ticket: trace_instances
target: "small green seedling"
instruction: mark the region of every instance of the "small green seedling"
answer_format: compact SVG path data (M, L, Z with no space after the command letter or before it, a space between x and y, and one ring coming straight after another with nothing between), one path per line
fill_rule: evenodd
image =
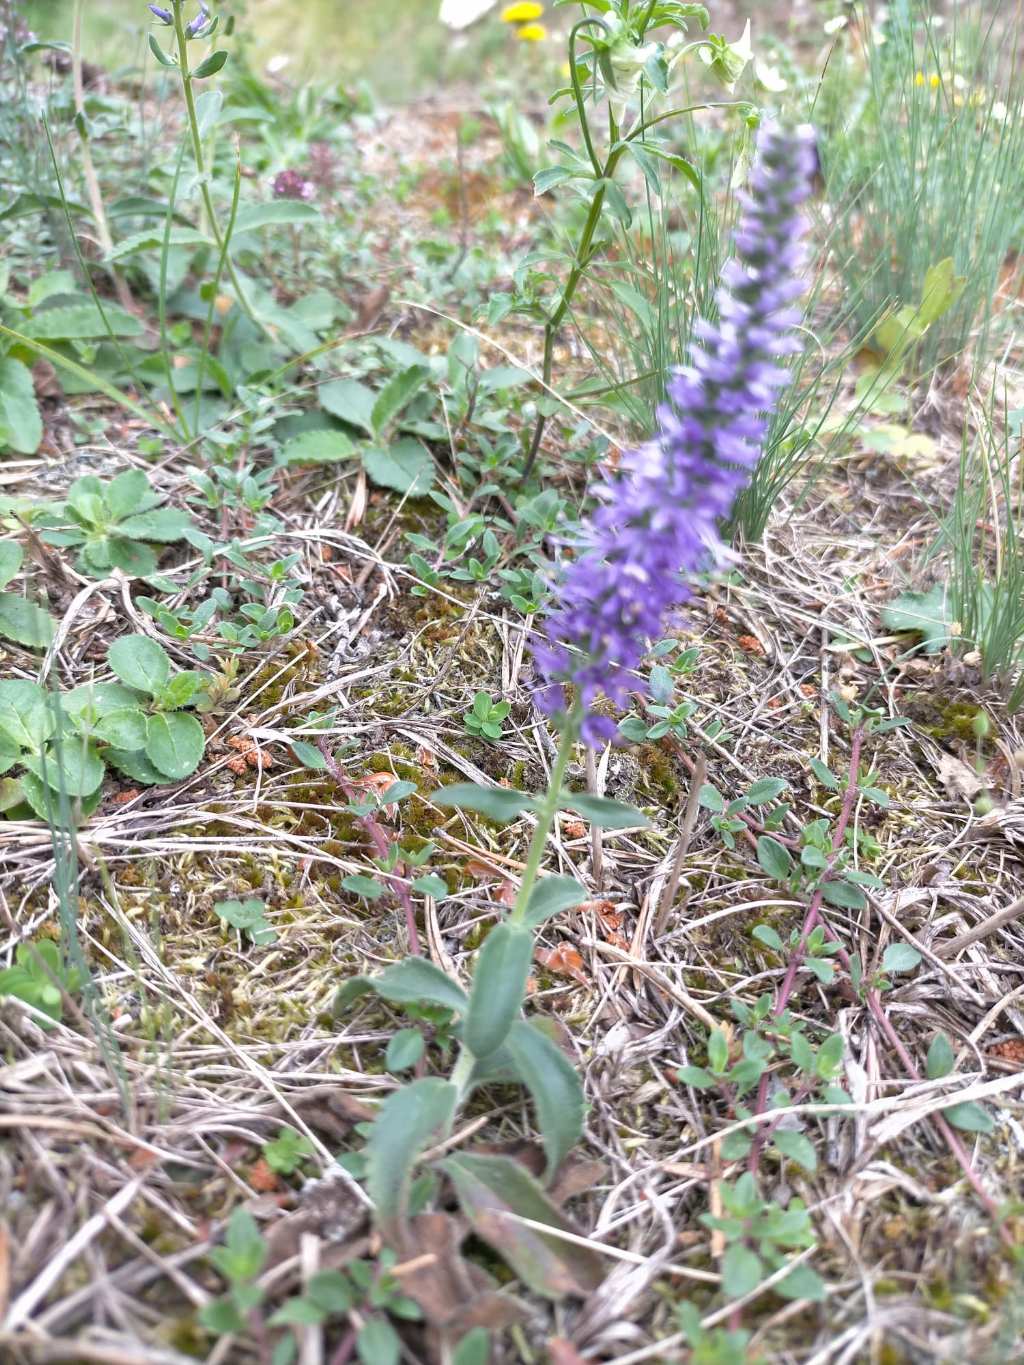
M182 540L195 524L186 512L160 505L165 499L151 488L145 472L131 469L106 482L90 474L73 482L65 500L54 512L37 520L42 540L56 547L78 547L78 571L92 577L105 577L114 567L131 576L150 577L157 569L158 552L152 547Z
M463 719L465 728L470 734L493 741L501 739L503 723L511 709L511 704L504 701L494 702L486 692L478 692L475 697L472 710L466 713Z
M264 1159L273 1171L283 1175L290 1175L299 1168L304 1159L314 1154L315 1149L311 1141L305 1136L289 1128L282 1128L276 1138L263 1144L262 1151Z
M215 903L213 912L241 934L246 935L255 946L266 946L277 941L278 935L265 919L265 904L260 898L250 898L244 901L236 899Z
M63 998L61 987L68 995L76 993L81 984L81 974L75 969L64 969L58 945L50 940L42 940L38 942L21 944L15 952L15 965L0 972L0 997L7 995L21 1000L54 1021L61 1019Z

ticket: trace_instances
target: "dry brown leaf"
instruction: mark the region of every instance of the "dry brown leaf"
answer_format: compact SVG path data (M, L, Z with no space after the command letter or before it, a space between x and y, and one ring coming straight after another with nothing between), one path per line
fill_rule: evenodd
M247 1177L250 1187L259 1193L267 1193L275 1191L280 1187L280 1181L278 1176L269 1165L265 1158L261 1157L248 1168Z
M551 950L538 949L534 955L536 961L549 970L556 973L570 976L584 985L589 985L590 981L583 969L583 960L578 950L568 944L562 944Z
M935 766L937 775L951 797L971 801L985 786L984 781L971 766L951 754L942 754Z

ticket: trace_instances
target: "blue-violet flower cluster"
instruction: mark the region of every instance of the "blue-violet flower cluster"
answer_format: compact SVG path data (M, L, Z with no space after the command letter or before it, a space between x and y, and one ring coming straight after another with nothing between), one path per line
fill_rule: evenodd
M185 27L185 34L188 39L198 37L209 21L209 12L203 0L200 0L199 12ZM151 3L147 7L164 25L171 26L174 22L173 14L167 8Z
M581 739L593 745L615 736L614 721L594 711L599 692L620 708L641 685L633 673L669 611L684 603L691 594L685 577L724 555L718 528L760 457L770 409L789 376L778 360L800 349L790 330L800 317L790 306L803 291L800 205L808 198L817 163L812 130L787 131L770 124L761 130L749 191L741 195L742 215L735 236L735 254L723 269L717 301L718 322L699 322L688 365L675 372L668 386L669 401L659 412L660 431L652 441L623 457L618 468L597 491L599 501L574 560L556 586L557 605L546 622L546 638L535 643L534 660L541 679L536 701L551 716L566 710L562 684L573 684L583 716Z

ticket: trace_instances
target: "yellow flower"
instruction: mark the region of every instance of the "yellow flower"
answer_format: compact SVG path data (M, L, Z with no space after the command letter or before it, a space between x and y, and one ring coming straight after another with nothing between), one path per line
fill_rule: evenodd
M548 31L543 24L534 22L519 25L516 34L517 38L523 41L533 42L542 41L547 37Z
M938 74L934 73L931 76L929 81L931 88L936 89L941 85L941 78Z
M501 11L500 18L503 22L517 24L529 24L533 21L539 19L543 12L543 5L535 0L516 0L516 2L508 5Z
M922 71L918 71L915 76L915 85L918 87L923 87L925 83L925 76Z

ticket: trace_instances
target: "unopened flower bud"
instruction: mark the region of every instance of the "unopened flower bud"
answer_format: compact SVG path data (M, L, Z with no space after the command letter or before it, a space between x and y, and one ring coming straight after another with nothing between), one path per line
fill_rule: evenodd
M173 16L170 11L155 4L149 4L147 7L153 15L165 25L169 26L173 24Z
M190 39L196 38L205 27L209 20L209 13L205 5L201 0L199 13L196 16L185 28L186 37Z
M711 73L731 93L744 70L753 57L753 52L750 39L751 25L748 19L743 33L739 39L732 43L717 35L711 35L707 45L698 49L698 54Z

